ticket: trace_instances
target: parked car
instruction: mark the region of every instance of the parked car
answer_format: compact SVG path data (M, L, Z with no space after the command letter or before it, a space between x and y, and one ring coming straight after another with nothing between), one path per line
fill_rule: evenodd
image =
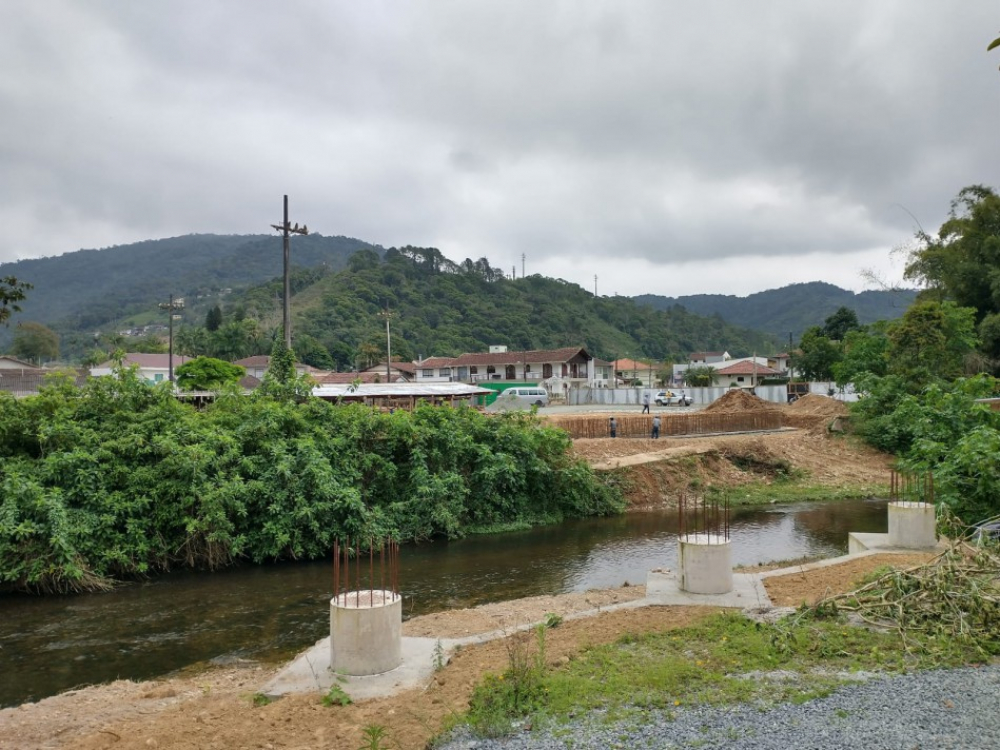
M498 401L506 405L532 406L545 407L549 402L548 392L545 389L538 387L512 387L504 390L498 397Z
M668 390L656 392L654 399L656 405L660 406L669 405L688 406L692 404L692 399L683 392L677 394Z

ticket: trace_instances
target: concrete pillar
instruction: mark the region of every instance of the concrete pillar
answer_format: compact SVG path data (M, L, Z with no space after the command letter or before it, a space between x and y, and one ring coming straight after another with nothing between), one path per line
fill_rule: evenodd
M348 592L333 598L330 603L331 669L335 672L355 676L379 674L393 670L401 664L401 597L392 591L371 590Z
M888 541L890 546L912 549L922 549L934 547L936 543L935 520L935 506L929 503L905 501L899 501L888 504Z
M722 535L701 533L679 536L679 560L680 588L690 593L701 594L723 594L733 590L733 580L730 541Z

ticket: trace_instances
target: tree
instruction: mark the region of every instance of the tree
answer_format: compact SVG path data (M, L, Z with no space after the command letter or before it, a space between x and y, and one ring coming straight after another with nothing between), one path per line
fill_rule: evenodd
M936 301L951 300L960 306L974 309L977 323L992 313L1000 313L1000 198L993 189L978 184L962 189L951 203L949 217L941 226L936 237L921 231L917 233L918 246L910 253L904 275L908 279L926 286L920 297Z
M166 353L168 350L168 342L163 340L154 334L149 334L129 343L129 351L140 353Z
M795 353L791 359L791 364L806 380L825 381L834 379L833 368L841 358L841 350L837 343L823 335L822 329L817 326L813 326L805 331L801 339L799 351Z
M705 366L689 367L684 373L684 383L690 387L708 387L715 384L717 377L717 369L706 365Z
M223 321L223 315L221 309L218 305L214 305L206 314L205 327L209 332L213 332L219 329Z
M921 384L940 379L952 379L963 374L966 356L973 352L978 342L975 331L975 313L973 309L960 307L951 302L924 301L911 306L900 320L891 324L888 331L890 343L889 354L890 372L901 375L914 384Z
M874 327L870 330L860 329L849 331L842 342L842 359L832 367L834 379L841 388L848 383L856 383L859 376L864 373L882 377L888 373L888 362L889 340L883 330L884 326Z
M7 322L12 312L20 312L21 308L17 303L24 300L26 296L25 292L33 287L28 282L20 282L16 277L10 276L5 277L0 277L0 322L7 326Z
M830 316L826 318L822 330L822 335L834 341L842 341L849 331L855 330L861 327L856 314L854 310L845 306L842 306Z
M214 358L201 356L187 362L175 369L175 374L178 387L183 390L217 390L225 385L238 382L245 374L245 368Z
M19 323L12 343L11 352L14 356L40 365L44 362L57 359L59 355L59 335L41 323L33 322Z

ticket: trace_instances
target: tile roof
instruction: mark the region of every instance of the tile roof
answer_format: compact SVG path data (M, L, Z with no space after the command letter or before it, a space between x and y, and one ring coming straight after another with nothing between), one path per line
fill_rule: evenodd
M375 372L343 373L328 372L314 375L313 378L318 385L336 385L349 384L353 382L357 379L362 383L371 383L380 382L384 376L384 373Z
M545 350L511 351L496 353L465 353L454 359L448 364L438 366L489 365L561 363L571 361L578 356L588 362L591 358L583 347L565 347L559 349Z
M709 357L719 357L723 356L728 352L722 351L707 351L703 352L695 352L690 355L690 360L694 361L695 360L707 359Z
M456 359L452 357L429 357L416 363L416 368L424 368L433 369L451 366Z
M757 363L742 361L726 367L716 369L716 374L721 375L754 375L758 376L773 375L781 375L780 371L771 368Z
M616 372L621 372L639 370L650 370L655 368L648 363L636 361L628 358L622 358L624 359L615 360L612 364Z

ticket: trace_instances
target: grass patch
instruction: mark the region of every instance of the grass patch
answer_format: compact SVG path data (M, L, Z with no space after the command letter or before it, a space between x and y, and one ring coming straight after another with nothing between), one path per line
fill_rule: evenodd
M731 506L746 506L813 501L849 500L888 496L889 488L887 484L878 483L859 485L825 485L790 479L768 482L764 481L754 482L730 488L726 490Z
M510 731L518 717L530 717L531 725L559 723L578 714L597 711L611 721L657 709L669 713L684 706L751 702L763 707L784 702L802 703L826 695L850 680L850 673L858 670L897 672L926 665L919 654L908 653L898 634L877 632L847 625L842 619L804 612L793 619L770 625L753 622L736 613L720 614L690 628L622 637L616 643L588 648L557 669L544 666L544 628L538 628L535 656L526 652L528 640L522 639L511 657L511 667L502 675L488 675L476 690L464 720L477 733L494 737ZM954 649L949 663L965 663L975 657L968 649ZM932 666L945 666L937 655Z

